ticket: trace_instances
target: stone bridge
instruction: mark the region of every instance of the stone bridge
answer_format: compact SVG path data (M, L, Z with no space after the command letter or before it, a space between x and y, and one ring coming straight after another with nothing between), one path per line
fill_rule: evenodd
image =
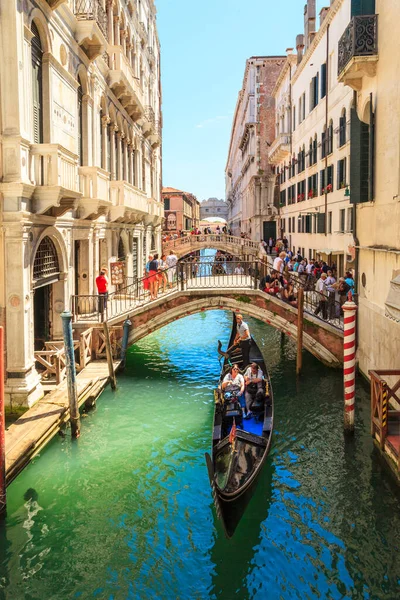
M137 342L151 333L178 319L207 310L231 310L259 319L295 339L297 335L297 309L277 298L264 293L258 289L251 289L251 284L246 288L202 288L186 285L180 289L172 290L157 299L135 307L126 305L126 310L107 318L110 326L121 325L128 316L132 324L129 335L129 345ZM338 367L343 363L343 330L304 312L303 346L327 366ZM73 324L75 328L82 331L89 327L102 327L101 323L95 322L83 316Z
M257 242L225 234L218 235L216 234L203 234L199 235L189 235L182 237L163 243L163 253L169 254L170 250L173 249L177 257L181 258L195 251L205 249L214 249L228 252L234 256L242 260L247 260L256 258L260 252L260 244Z

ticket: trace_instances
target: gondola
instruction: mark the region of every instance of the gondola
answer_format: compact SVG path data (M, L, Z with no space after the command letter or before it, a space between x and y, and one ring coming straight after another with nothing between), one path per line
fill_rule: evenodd
M243 365L241 352L239 347L232 348L236 332L236 319L235 314L228 352L222 352L220 341L218 350L223 359L219 385L214 392L215 404L213 427L211 456L206 452L206 459L208 472L217 514L223 525L227 538L232 536L250 500L270 449L273 429L273 394L269 375L261 352L253 339L250 350L250 361L258 364L264 374L264 398L252 405L253 416L249 419L244 419L243 408L244 399L238 398L234 395L222 392L221 385L224 378L233 363L238 363L243 375L248 365Z

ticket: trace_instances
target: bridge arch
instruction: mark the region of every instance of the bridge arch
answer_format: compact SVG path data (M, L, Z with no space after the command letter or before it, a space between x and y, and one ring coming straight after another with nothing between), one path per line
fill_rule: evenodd
M296 339L297 335L297 310L280 301L266 295L257 290L248 290L243 294L236 292L221 295L220 291L212 294L211 290L194 290L192 291L178 292L149 306L135 309L129 316L132 325L129 336L129 345L137 342L151 333L179 319L208 310L228 310L242 313L247 316L254 317ZM303 347L325 364L332 367L340 367L343 361L343 333L327 324L323 324L307 314L304 320L303 341Z
M242 260L246 257L250 257L254 258L258 256L260 252L260 244L254 241L224 234L217 235L217 234L190 235L167 242L163 243L163 253L164 251L167 255L172 248L179 259L195 251L205 249L214 249L228 252Z

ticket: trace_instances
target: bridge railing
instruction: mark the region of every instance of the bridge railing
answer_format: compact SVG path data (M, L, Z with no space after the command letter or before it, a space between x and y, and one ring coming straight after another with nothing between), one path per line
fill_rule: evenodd
M166 297L173 292L200 289L257 289L297 308L296 298L297 291L301 286L304 290L304 308L306 312L338 328L343 330L343 315L340 302L335 299L335 294L326 292L321 294L315 290L315 282L311 276L294 274L289 272L280 273L273 269L267 261L254 260L248 261L228 261L223 257L219 260L202 259L182 260L174 266L152 275L129 280L117 290L106 297L101 295L72 295L71 306L74 322L101 322L121 316L136 308L147 304L159 297ZM293 284L292 295L288 295L287 284ZM278 281L278 288L273 285L274 281Z
M172 240L163 243L163 251L175 250L188 249L192 248L196 249L203 244L218 243L222 243L225 245L235 246L241 249L250 249L252 254L259 249L259 242L239 237L226 234L219 234L214 233L210 234L188 235Z

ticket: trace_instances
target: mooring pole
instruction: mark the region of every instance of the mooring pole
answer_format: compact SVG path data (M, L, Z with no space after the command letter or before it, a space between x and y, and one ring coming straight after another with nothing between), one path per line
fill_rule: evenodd
M300 286L298 290L297 298L298 310L297 335L297 351L296 370L296 374L299 375L302 369L302 358L303 336L303 331L304 309L304 289Z
M4 513L6 509L6 480L5 457L5 417L4 394L4 332L3 327L0 327L0 514Z
M103 327L105 339L106 354L107 358L109 374L111 387L114 391L116 388L116 381L114 369L112 351L108 326L107 320L103 323Z
M344 370L344 429L348 432L354 432L355 400L355 377L356 355L356 319L357 305L351 299L349 295L349 299L344 303L342 307L344 314L344 354L343 358Z
M120 369L125 367L126 359L126 353L128 345L129 333L130 326L132 325L131 321L128 319L126 319L123 324L123 336L121 348L121 365Z
M80 420L77 389L76 374L72 325L72 315L70 311L64 311L61 315L62 320L64 344L65 349L66 365L67 386L70 412L71 430L71 436L77 439L80 435Z

